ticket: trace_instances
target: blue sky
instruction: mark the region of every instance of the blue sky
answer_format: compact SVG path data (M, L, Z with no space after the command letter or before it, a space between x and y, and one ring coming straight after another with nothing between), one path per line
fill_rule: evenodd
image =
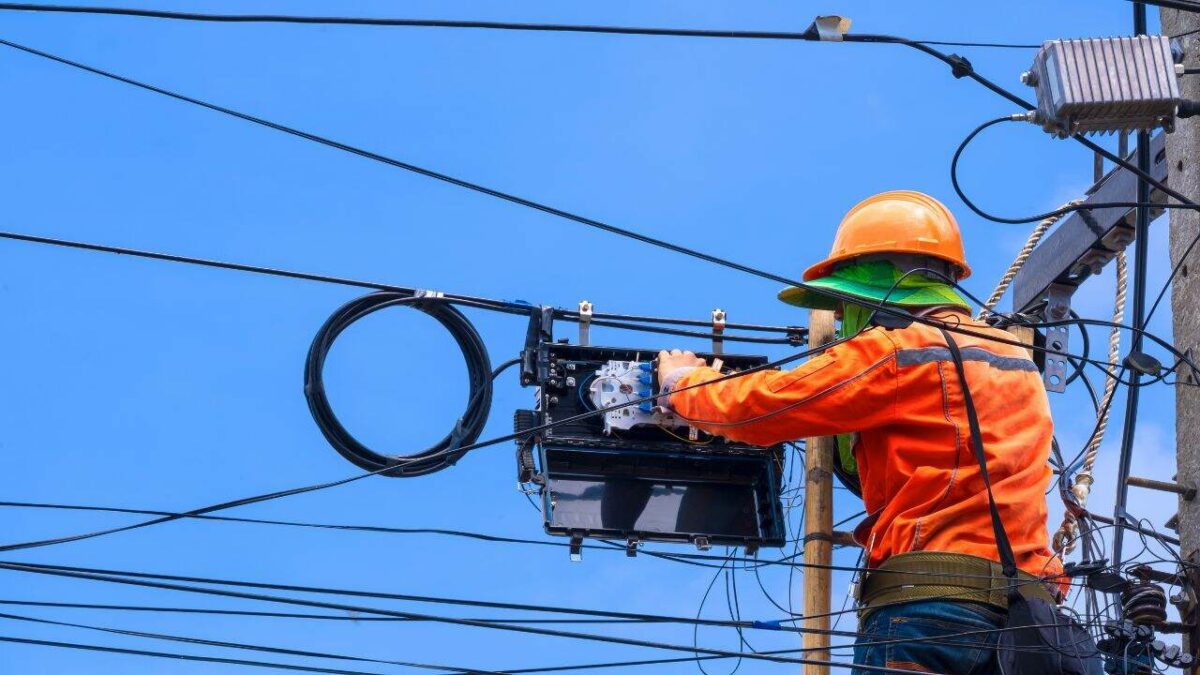
M948 178L949 155L970 128L1013 107L916 52L896 47L411 29L171 23L138 18L0 14L0 36L468 179L783 274L795 274L826 251L840 214L869 193L898 187L928 191L958 212L976 274L967 286L984 296L1023 242L1028 229L982 222L953 197ZM704 318L719 305L736 321L799 323L807 317L774 301L775 285L468 192L5 49L0 55L3 229L570 307L585 297L603 311ZM5 308L5 386L0 391L0 491L5 499L175 510L347 476L357 471L329 448L310 419L301 388L302 362L313 333L353 289L7 242L0 244L0 300ZM7 556L25 561L694 616L712 573L650 558L590 553L576 565L560 550L413 537L186 522ZM803 30L817 13L850 15L856 30L932 39L1022 41L1128 33L1132 6L1124 2L897 3L635 2L184 2L158 0L157 8L785 30ZM444 435L465 399L465 372L452 341L427 317L396 310L347 331L328 361L329 394L344 422L370 444L399 453ZM229 617L141 616L29 609L26 614L112 626L467 667L510 668L677 655L576 641L424 624L311 623ZM542 537L540 518L515 490L511 446L475 451L450 471L412 480L380 479L241 509L235 515L394 526L459 528L520 537ZM1015 124L982 137L963 162L964 184L978 202L1010 216L1045 211L1077 195L1091 183L1091 158L1078 147ZM3 672L203 673L238 669L0 644ZM0 598L249 608L249 604L8 574L0 582ZM1135 472L1165 478L1173 472L1173 391L1144 391ZM130 523L121 516L0 509L6 543ZM8 621L0 634L192 653L209 650ZM521 319L470 312L497 363L516 354L525 331ZM1013 88L1032 55L1029 50L962 49L980 71ZM1092 424L1081 391L1053 397L1060 437L1068 449L1080 446ZM512 409L527 405L531 392L502 377L485 437L507 432ZM1085 316L1109 316L1112 270L1083 288L1077 300ZM690 627L584 627L589 630L691 644ZM744 618L780 619L745 572L737 575ZM595 328L595 343L637 347L703 346ZM1173 511L1173 500L1135 492L1134 509L1160 526ZM1166 272L1165 218L1153 226L1151 285L1156 291ZM1098 473L1096 506L1108 511L1113 478L1110 442ZM797 646L786 634L750 634L756 650ZM761 581L778 600L788 596L787 574L773 569ZM700 644L735 649L737 636L705 628ZM704 615L726 614L723 582L718 582ZM400 605L375 604L463 616L488 616L489 612ZM852 497L838 493L837 519L859 510ZM792 672L793 666L747 664L744 672ZM658 673L695 673L685 664L655 668ZM848 580L838 577L833 592L839 605ZM1165 311L1153 327L1169 336Z

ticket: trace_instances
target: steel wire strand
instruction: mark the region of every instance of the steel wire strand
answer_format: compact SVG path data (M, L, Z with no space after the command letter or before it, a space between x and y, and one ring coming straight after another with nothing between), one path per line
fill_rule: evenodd
M193 637L141 631L54 620L0 612L1 619L88 630L126 636L248 651L262 652L279 655L409 667L417 669L470 674L477 673L484 673L488 675L500 675L495 671L472 668L464 668L396 660L380 659L306 650L215 640Z

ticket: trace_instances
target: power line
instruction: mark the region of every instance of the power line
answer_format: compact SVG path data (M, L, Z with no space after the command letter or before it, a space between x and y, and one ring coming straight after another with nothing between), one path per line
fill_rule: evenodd
M778 283L805 288L822 296L867 307L879 313L903 318L961 333L1027 348L1025 343L1015 340L1005 340L964 330L960 327L948 327L924 317L916 317L879 303L869 303L853 295L810 286L806 283L646 235L428 169L188 96L6 40L0 40L2 45L143 89L334 148L532 209L614 234ZM845 36L846 41L910 46L935 57L954 68L957 76L967 77L1029 110L1033 105L976 73L960 59L908 39L885 35L860 34ZM1134 166L1128 165L1129 169L1173 196L1178 195ZM1112 154L1076 134L1076 140L1103 153ZM1111 156L1118 163L1127 164L1124 160ZM1183 202L1190 203L1183 196L1176 196Z
M128 525L55 538L0 545L0 552L14 551L80 541L113 534L135 530L184 518L266 501L338 487L394 469L394 464L376 470L368 471L337 480L293 488L212 504L185 512L175 513ZM588 411L511 433L455 448L454 452L464 452L519 439L552 428L607 413L611 410L634 406L655 399L654 395L635 399L605 408ZM677 389L679 391L708 386L763 370L777 368L785 364L828 349L850 338L845 337L814 348L803 350L780 359L699 383L693 384ZM408 460L397 460L398 464Z
M71 575L102 575L106 578L122 577L194 584L217 585L260 590L369 598L384 600L516 611L523 611L626 620L652 623L697 624L721 628L757 628L765 630L781 630L785 632L826 634L854 638L858 633L830 631L798 627L778 628L773 625L774 621L734 621L597 609L501 602L433 596L308 586L304 585L246 581L216 578L71 566L28 563L0 563L0 569L5 565L23 565L41 570L59 571ZM843 571L864 571L859 567L814 566ZM908 576L928 576L937 574L909 572ZM1015 584L1019 586L1042 582L1030 581ZM743 560L730 557L730 562Z
M188 256L13 232L0 231L0 238L25 242L169 262L293 279L318 282L377 291L388 291L411 294L419 293L421 289L386 283ZM711 334L638 324L658 323L672 325L710 327L712 322L668 317L657 317L608 313L594 313L592 324L630 330L678 335L688 337L711 338ZM455 304L481 309L527 316L534 308L527 304L447 292L442 292L443 297ZM774 326L730 322L725 325L727 329L761 332L777 332L797 336L778 339L736 335L724 335L725 340L780 344L794 344L805 332L804 328L792 326ZM578 321L578 312L554 307L555 317L568 321Z
M155 93L342 151L534 210L614 234L786 285L798 285L794 280L683 246L505 192L491 188L325 137L143 82L17 43L0 39L0 44L20 51Z
M244 666L251 667L334 674L339 675L382 675L365 671L356 671L311 667L279 663L207 656L199 656L176 653L113 647L98 645L52 641L6 636L0 636L0 642L44 646L67 649L143 656L170 659Z
M494 671L488 671L472 668L451 667L412 662L351 656L347 655L225 641L211 640L193 637L131 630L68 622L4 613L0 613L0 619L82 629L126 636L240 650L262 652L279 655L402 666L426 670L448 671L467 674L482 673L497 675ZM342 672L340 671L317 671L321 672Z
M754 653L746 653L637 639L515 625L494 624L487 622L319 601L176 584L76 571L56 566L48 566L26 563L0 562L0 569L107 582L113 583L269 602L409 618L416 617L440 623L481 628L491 628L505 631L634 646L673 651L742 658L782 663L790 663L845 667L850 665L825 660ZM916 671L874 666L854 666L860 670L869 672L902 673L912 675Z
M748 31L744 30L692 29L539 23L390 18L382 17L354 17L253 14L218 14L117 7L99 7L64 5L47 5L28 3L0 3L0 10L121 16L202 22L233 23L281 23L319 25L477 29L534 32L555 32L650 36L735 39L813 41L819 38L815 32ZM1039 44L1019 44L988 42L959 42L920 40L922 44L990 48L1039 49Z
M849 295L832 293L827 289L812 287L802 282L601 221L393 158L361 148L176 92L7 40L0 40L0 44L36 56L249 122L479 193L610 233L782 284L802 287L819 294L847 302L862 301ZM874 44L896 44L911 47L936 58L951 67L955 77L967 77L1027 110L1033 109L1034 105L975 72L969 61L954 55L948 55L925 44L901 37L873 34L844 35L844 41ZM1119 164L1186 205L1197 206L1187 198L1156 180L1145 172L1076 133L1073 139Z
M0 238L32 243L223 269L382 290L417 293L421 290L376 282L364 281L172 254L0 230ZM1014 340L1002 339L933 320L900 312L881 303L873 304L862 299L821 288L814 288L814 292L842 301L863 305L877 312L945 329L949 331L1042 352L1049 351L1045 346L1030 345ZM487 310L526 315L534 308L527 304L503 301L445 292L441 292L446 300L455 304ZM654 326L621 325L593 320L592 325L607 325L624 329L679 335L701 338L712 338L711 333L680 331ZM712 326L710 323L681 319L637 316L633 315L595 314L594 316L615 317L627 322L644 322L653 321L671 324ZM786 332L793 336L802 336L806 329L799 327L779 327L729 323L726 327L748 330ZM555 317L570 321L578 321L578 312L554 308ZM770 341L749 336L737 336L725 335L726 340L755 342ZM1094 365L1105 367L1116 366L1082 356L1070 354ZM788 285L802 285L800 281L791 280ZM794 338L788 337L787 344L795 344Z
M65 602L0 599L0 605L62 609L75 609L143 613L173 613L199 615L230 616L352 622L421 622L417 619L391 617L367 617L336 614L315 614L224 609L91 603ZM584 619L520 617L516 618L472 617L474 620L498 623L547 624L611 624L656 623L647 619Z

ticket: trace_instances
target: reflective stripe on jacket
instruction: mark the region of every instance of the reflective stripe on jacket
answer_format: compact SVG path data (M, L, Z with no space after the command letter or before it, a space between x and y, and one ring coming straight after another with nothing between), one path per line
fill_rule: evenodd
M964 553L997 560L998 556L980 471L973 454L960 384L945 340L937 328L914 322L907 328L872 327L789 371L763 371L685 391L680 388L717 378L718 371L700 367L679 380L669 400L677 413L702 430L734 440L763 446L806 437L859 432L855 451L866 509L872 519L868 532L856 533L868 552L868 565L873 568L894 554L923 550ZM1048 400L1037 368L1022 347L954 332L977 409L995 498L1021 569L1036 576L1058 576L1063 568L1048 548L1046 491L1052 476L1048 463L1053 430ZM940 310L932 315L977 334L1013 342L1012 335L973 320L958 311Z

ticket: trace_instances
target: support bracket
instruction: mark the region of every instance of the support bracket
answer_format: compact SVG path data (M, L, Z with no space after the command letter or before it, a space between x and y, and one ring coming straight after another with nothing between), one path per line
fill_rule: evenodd
M722 354L724 341L723 334L726 327L726 312L719 308L712 310L712 354Z
M1066 390L1067 366L1066 354L1069 350L1069 327L1064 325L1046 328L1046 340L1045 363L1043 374L1044 385L1048 391L1062 393ZM1052 284L1047 291L1047 305L1045 313L1050 321L1059 321L1068 318L1070 310L1070 301L1074 288L1060 284Z
M592 303L586 300L581 300L578 305L579 323L579 337L578 344L582 346L589 346L590 342L590 327L593 314L593 307Z

